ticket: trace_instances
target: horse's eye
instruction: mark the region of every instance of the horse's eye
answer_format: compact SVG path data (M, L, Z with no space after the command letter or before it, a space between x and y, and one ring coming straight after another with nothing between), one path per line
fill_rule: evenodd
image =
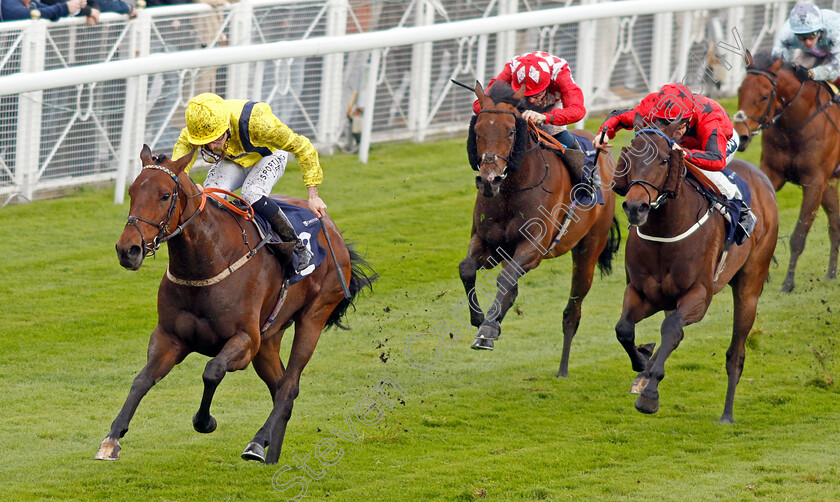
M515 128L511 128L509 131L509 136L513 137L513 135L514 137L516 132Z
M660 165L663 166L667 165L669 161L668 158L664 158L660 161Z
M768 100L769 99L769 95L764 95L763 97L762 95L761 101L763 102Z
M171 193L166 193L161 197L161 201L166 201L170 199L171 195Z

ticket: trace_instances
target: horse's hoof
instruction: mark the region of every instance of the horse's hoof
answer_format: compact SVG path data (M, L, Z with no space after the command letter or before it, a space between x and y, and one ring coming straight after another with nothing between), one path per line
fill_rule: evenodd
M566 369L560 368L555 376L557 378L567 378L568 376L568 370Z
M118 439L105 438L101 444L94 458L98 460L110 460L112 461L119 460L119 456L121 448Z
M493 340L476 338L471 345L471 348L475 350L487 350L492 351L494 348L494 344Z
M730 415L725 414L720 418L719 422L722 424L734 424L735 422L733 417L730 413Z
M217 423L215 418L211 415L209 415L209 420L205 423L199 423L196 418L199 415L195 414L193 418L193 425L195 430L200 433L211 433L215 431L217 427Z
M654 398L650 398L646 397L641 393L635 401L635 407L639 412L647 414L652 414L656 413L659 409L659 402L658 397Z
M836 273L828 273L824 278L823 280L828 281L835 280L837 277Z
M794 284L791 282L792 283L784 282L780 292L787 293L791 293L794 288Z
M640 373L634 380L631 386L629 393L632 394L640 394L649 381L649 378L644 376Z
M254 442L250 442L246 447L242 453L241 458L245 460L252 460L264 463L265 461L265 450L263 446L259 444Z
M476 339L492 340L496 340L499 338L501 329L499 323L488 323L486 322L480 326L478 331L476 335Z

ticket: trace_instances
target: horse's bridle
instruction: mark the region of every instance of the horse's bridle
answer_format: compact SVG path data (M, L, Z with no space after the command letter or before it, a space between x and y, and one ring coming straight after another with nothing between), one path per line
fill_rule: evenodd
M509 169L510 163L509 158L516 143L515 139L507 156L500 155L495 153L486 152L479 157L480 161L479 166L492 163L497 167L500 167L496 159L502 159L505 163L502 173L497 177L501 180L506 179L509 174ZM512 111L502 110L480 110L478 114L485 113L510 114L516 119L518 115Z
M802 82L799 89L794 97L786 104L781 97L782 105L781 110L776 114L770 118L775 100L777 89L776 74L765 70L761 70L753 68L748 68L746 73L760 75L770 80L773 86L767 107L761 118L756 118L748 115L740 109L733 117L733 123L743 123L747 129L749 136L754 136L764 128L770 126L786 130L797 130L802 128L806 125L835 102L833 99L829 99L826 103L821 106L806 119L798 125L791 127L778 126L777 122L785 112L802 94L805 88L805 82ZM754 131L750 128L745 119L749 119L758 123L758 128ZM834 127L840 131L829 115L829 119Z
M748 68L746 73L759 75L768 79L772 85L772 90L769 96L767 107L760 118L748 115L742 110L738 110L733 117L733 123L742 122L747 129L749 137L751 137L759 133L762 129L775 122L781 115L789 104L784 107L772 120L768 122L771 116L777 91L777 74L768 71L752 68ZM745 119L751 119L759 125L754 132ZM800 86L800 94L804 85Z
M140 235L144 254L144 258L150 255L154 257L156 252L162 244L181 233L184 227L190 223L202 210L206 201L206 195L203 190L198 194L191 196L185 194L186 198L203 197L198 208L184 223L180 223L171 233L169 230L169 222L171 219L179 200L179 191L183 191L178 175L165 166L155 165L145 165L142 170L151 169L159 170L169 175L175 181L175 189L173 192L170 205L165 217L158 223L152 221L141 217L128 214L126 226L132 225L136 228ZM140 221L146 223L158 229L158 234L153 238L151 242L147 242L144 234L138 223Z
M645 180L635 180L629 183L627 188L628 192L635 185L641 186L646 192L648 196L650 209L655 209L665 203L668 198L673 198L674 194L664 190L664 187L667 183L668 177L667 175L660 188ZM658 135L665 139L673 150L675 141L660 130L655 128L645 128L636 132L634 138L642 133L650 133ZM658 195L655 201L648 187L657 191ZM669 165L670 172L670 159L665 160Z

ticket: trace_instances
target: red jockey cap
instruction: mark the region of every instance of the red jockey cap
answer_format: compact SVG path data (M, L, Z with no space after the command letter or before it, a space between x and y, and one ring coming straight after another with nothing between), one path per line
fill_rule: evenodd
M524 85L525 87L525 96L530 96L538 94L544 90L549 86L551 79L551 61L539 55L541 53L531 53L515 57L511 64L511 69L512 79L511 86L515 93Z
M686 119L693 115L695 108L695 101L692 92L684 84L674 83L662 86L657 94L656 100L652 112L653 118L663 119L670 122Z

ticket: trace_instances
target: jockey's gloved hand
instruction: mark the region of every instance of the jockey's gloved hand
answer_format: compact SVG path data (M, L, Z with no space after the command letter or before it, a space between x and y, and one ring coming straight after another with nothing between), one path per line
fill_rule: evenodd
M813 78L813 73L810 69L800 65L794 65L793 70L794 74L800 82L804 82Z

